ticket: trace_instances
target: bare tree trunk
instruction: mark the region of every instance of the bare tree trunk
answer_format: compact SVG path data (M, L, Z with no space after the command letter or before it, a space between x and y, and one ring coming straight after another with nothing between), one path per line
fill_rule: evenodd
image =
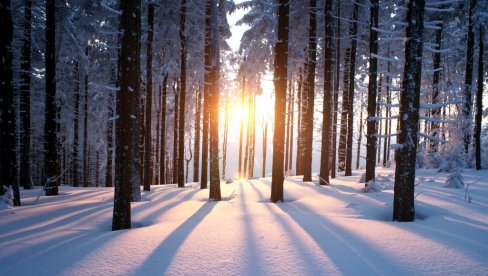
M289 148L289 159L288 166L287 170L290 171L292 170L293 145L294 127L294 108L295 104L294 103L295 99L295 95L294 90L295 92L293 81L292 79L291 86L292 84L291 97L291 111L290 109L291 115L290 133Z
M144 144L145 149L144 170L144 183L143 187L144 191L150 191L150 186L152 183L153 178L152 143L152 96L153 92L152 85L152 43L153 39L154 17L154 7L152 4L148 4L148 9L147 22L148 26L146 54L146 63L147 81L146 85L145 128L144 135L145 139Z
M186 0L181 0L180 17L180 30L179 34L180 38L181 55L180 59L181 67L180 74L181 72L180 81L181 79L180 92L179 122L178 144L179 142L178 148L179 152L178 153L178 187L183 188L185 183L184 182L184 162L185 148L184 144L185 140L185 117L186 95L186 57L187 59L186 41L185 26L187 9L186 5Z
M210 99L211 89L210 85L211 79L211 56L212 52L211 37L211 5L210 0L205 0L205 38L204 61L204 103L203 116L202 139L202 158L201 181L201 189L207 189L208 175L209 139L209 130L211 101Z
M332 0L326 0L325 3L324 14L325 26L324 35L325 39L324 52L324 89L323 108L322 131L321 157L320 162L320 174L319 181L320 185L329 185L329 166L330 144L331 134L330 136L331 126L331 113L333 93L333 29Z
M242 117L240 120L240 127L239 142L239 146L238 165L238 176L239 178L243 177L242 162L242 156L243 136L243 127L244 121ZM241 107L244 108L245 100L245 86L246 80L244 76L242 78L242 87L241 96Z
M374 56L378 54L378 32L374 28L378 27L379 0L371 0L370 21L370 54L369 61L370 65L369 72L368 97L368 109L367 107L368 115L367 119L366 152L366 166L365 185L368 185L368 182L374 180L375 176L375 171L376 161L375 159L377 134L376 127L376 120L372 119L376 116L376 105L377 77L377 65L379 60Z
M74 100L75 104L74 117L74 127L73 150L73 161L72 165L73 177L73 187L77 187L80 185L79 156L79 133L80 111L80 91L81 85L79 77L79 65L76 60L74 72L75 76Z
M139 88L140 64L140 45L138 42L140 38L140 0L134 1L123 1L120 3L122 12L119 30L123 30L121 40L122 44L119 62L120 74L120 90L117 94L117 103L116 107L119 118L116 122L117 126L116 131L115 184L115 189L112 230L126 229L131 228L131 211L130 207L133 179L132 174L134 171L132 157L135 153L133 148L135 144L132 140L136 137L133 134L135 127L134 119L131 118L134 106L132 102L134 97L134 88Z
M413 221L415 213L414 198L414 190L417 138L420 102L420 92L422 63L423 33L423 19L425 4L425 0L411 0L408 4L407 20L408 24L406 31L405 58L404 72L401 92L399 122L400 120L400 131L398 135L398 147L395 155L396 159L393 216L393 221Z
M349 84L350 64L351 49L347 47L344 56L344 64L343 87L342 108L341 113L339 142L338 155L338 171L345 171L346 161L347 136L347 118L349 114L348 108L349 108L349 95L348 89L350 88Z
M201 105L202 99L202 93L200 88L198 88L196 105L195 122L195 134L194 155L195 155L194 159L193 176L193 182L197 182L199 181L200 151L200 126L202 103Z
M278 9L278 20L277 41L274 48L274 75L275 97L275 107L273 143L273 158L272 173L271 194L270 198L271 202L283 201L284 164L283 163L285 127L285 123L284 116L286 104L286 96L288 51L289 4L289 0L279 0Z
M87 64L85 68L84 83L84 87L85 91L84 96L84 105L83 110L84 116L84 120L83 143L83 187L89 187L88 166L88 161L89 157L88 152L88 93L89 89L88 76L89 64ZM89 46L87 45L85 49L85 55L87 60L89 60L89 53L88 55Z
M167 155L166 148L166 115L167 110L166 106L167 102L167 87L168 73L164 73L163 80L162 88L161 117L161 142L160 165L160 184L167 184L167 168L165 160Z
M175 80L174 87L175 100L174 105L174 118L173 127L174 125L173 132L173 168L172 177L173 177L172 181L174 184L178 183L178 171L179 169L178 164L179 166L178 157L178 132L179 122L178 118L181 114L179 111L179 92L180 90L177 84L179 80Z
M472 95L473 69L474 43L474 32L473 11L477 3L477 0L470 0L468 17L469 17L468 27L467 42L466 66L465 73L465 91L463 108L464 130L464 138L465 152L466 156L468 155L470 143L471 143L471 131Z
M483 101L483 89L484 73L483 69L484 64L483 59L484 52L483 31L480 27L479 42L479 49L478 72L478 76L477 99L476 103L477 111L475 120L476 120L475 132L476 150L476 170L481 170L481 130L483 107L482 103Z
M251 95L250 104L250 131L249 138L250 136L249 151L249 163L248 174L248 178L250 178L254 176L254 169L255 147L255 100L256 96L254 93Z
M337 1L336 28L336 46L335 67L336 65L335 74L334 92L333 101L333 115L332 138L332 149L331 156L332 154L331 163L331 178L335 178L336 174L337 158L337 131L338 109L338 100L340 81L340 61L341 43L340 34L341 26L340 22L341 14L340 6L342 1Z
M266 164L267 146L267 137L268 123L266 122L263 127L263 150L262 171L262 176L263 178L266 177Z
M30 168L30 161L31 125L31 115L30 111L31 103L30 97L31 77L31 30L32 12L31 14L32 0L25 0L23 30L23 43L21 51L21 71L20 75L21 79L20 90L21 90L20 103L20 118L22 129L20 135L21 151L19 181L25 189L30 189L32 188Z
M303 175L303 161L302 163L304 151L303 129L304 127L303 122L304 114L303 109L304 99L304 95L302 87L302 75L301 71L299 75L298 86L298 108L297 121L298 119L297 126L297 143L296 166L296 175Z
M356 170L358 170L360 166L361 145L362 141L363 125L363 110L362 106L363 102L363 91L361 91L361 99L360 101L361 105L359 109L360 114L359 125L358 137L357 146L356 165Z
M310 0L310 19L309 26L308 61L307 84L307 116L305 124L306 129L305 133L306 137L305 148L305 153L303 162L304 164L304 172L303 181L312 181L312 162L314 119L315 81L316 58L317 50L317 43L316 30L317 26L316 17L317 11L316 0Z
M111 102L110 100L110 105L108 109L109 114L108 115L109 121L108 119L107 136L107 165L105 183L105 187L113 187L113 165L114 141L114 136L115 120L113 119L114 115L114 108L115 104L113 101L115 96L111 92L110 96ZM115 86L113 87L118 87L117 72L116 68L111 67L111 83ZM79 103L76 103L76 112L78 112ZM76 123L78 123L78 115L75 115ZM78 132L78 126L76 126L75 131ZM79 102L79 92L78 91L77 96ZM78 164L74 168L78 169ZM77 85L79 90L79 82ZM78 146L76 143L75 145L77 148ZM77 156L73 157L77 159Z
M227 147L228 127L229 107L227 100L225 107L224 128L223 147L223 151L222 170L222 179L224 179L225 181L226 176L226 172L227 152Z
M188 143L189 157L187 158L185 153L186 170L185 171L185 183L188 183L188 176L189 168L189 164L191 161L193 157L192 151L191 148L191 137L188 141Z
M292 79L288 80L288 95L286 103L287 104L286 119L286 127L285 134L286 132L285 151L285 168L284 166L285 174L288 170L288 165L289 157L290 151L289 153L290 135L290 131L291 111L291 100L292 88Z

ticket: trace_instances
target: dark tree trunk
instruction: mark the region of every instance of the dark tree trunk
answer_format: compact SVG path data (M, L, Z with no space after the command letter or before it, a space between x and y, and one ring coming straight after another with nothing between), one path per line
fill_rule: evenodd
M210 182L209 201L220 201L221 199L219 163L219 93L219 82L220 60L219 41L220 43L219 34L219 22L217 6L217 0L210 0L211 10L211 15L210 42L211 46L210 89L209 97L210 101L209 123L210 153L209 151L210 159Z
M440 101L440 92L439 85L441 74L440 68L441 64L441 52L442 32L443 26L442 23L436 31L436 51L434 54L433 66L435 70L433 76L433 85L432 104L437 105ZM437 138L439 137L439 132L440 124L434 120L431 123L431 136ZM435 154L438 150L438 141L434 139L430 141L430 153ZM436 119L440 119L441 111L441 107L432 109L432 117ZM436 19L442 21L441 15Z
M178 146L178 187L183 188L185 183L184 174L184 165L185 145L184 147L185 139L185 117L186 95L186 55L187 57L185 27L187 7L186 6L186 0L182 0L180 10L180 32L179 30L181 52L180 61L180 74L181 72L180 78L181 82L180 89L180 96L179 119Z
M152 45L153 39L154 17L154 7L152 4L148 4L148 9L147 22L148 26L146 54L146 70L147 74L146 87L146 95L145 118L144 145L145 149L144 158L144 183L143 187L144 191L149 191L151 183L153 178L152 143L152 95L153 91L152 86Z
M340 9L341 1L337 1L336 28L336 37L335 70L334 88L333 103L333 118L332 135L332 139L331 166L331 178L335 178L336 174L337 144L337 130L338 108L338 101L340 81L340 61L341 43L340 34L341 26L340 21L341 11Z
M349 94L348 89L350 88L349 84L350 64L351 49L347 47L344 56L344 67L343 82L342 105L340 125L339 145L338 152L338 171L345 171L347 139L347 118L349 114L348 107L349 109Z
M368 108L366 144L366 166L365 185L367 186L369 181L373 181L375 177L376 155L376 148L377 134L376 125L377 121L374 119L376 111L377 75L378 59L374 56L378 54L378 32L374 28L378 28L379 0L371 0L370 21L370 54L369 61L370 65L369 70L368 99Z
M263 156L262 165L262 176L263 178L266 177L266 164L267 146L267 134L268 126L267 122L266 122L263 128L263 153L262 151Z
M0 111L0 148L0 194L4 193L3 185L7 187L13 188L14 194L14 206L20 206L20 201L19 184L17 180L15 168L16 164L16 143L15 139L16 135L13 82L13 55L12 51L13 31L13 25L10 1L0 1L0 21L2 28L0 35ZM49 190L53 195L57 193L57 187L56 183L49 183L54 188ZM54 145L54 158L56 158L56 145ZM50 173L57 174L54 170ZM48 12L54 12L50 8ZM49 28L53 27L50 24Z
M285 157L284 164L285 162L284 168L285 172L288 172L289 163L288 165L289 159L290 150L289 145L291 141L290 138L290 131L291 113L292 113L291 109L291 105L292 101L291 102L292 88L292 76L288 82L288 95L286 103L287 104L286 119L286 127L285 134L286 132L285 151Z
M298 119L297 126L297 143L296 166L296 175L303 175L303 161L302 163L304 152L304 123L303 125L304 117L304 105L305 101L304 90L302 85L303 83L302 70L300 70L298 84L298 108L297 121Z
M358 20L359 8L360 0L354 2L353 15L352 23L351 21L350 35L352 39L351 45L351 49L349 75L349 87L348 92L349 94L347 124L347 133L345 169L345 176L352 176L352 155L353 133L354 102L355 84L355 77L357 45Z
M194 153L194 157L193 178L193 182L198 182L199 180L199 169L200 163L199 165L200 157L200 125L202 104L202 93L200 88L199 87L197 94L196 108L195 119L195 136Z
M120 5L122 13L119 30L123 30L121 40L121 58L119 59L120 77L120 90L117 94L117 113L119 117L117 121L116 136L115 182L114 210L113 215L112 230L126 229L131 228L131 211L130 206L133 181L132 173L136 170L132 167L136 164L132 161L132 156L138 153L132 148L135 146L133 132L137 129L133 118L134 106L133 102L134 98L134 93L138 93L139 88L140 66L140 27L141 4L140 0L134 1L122 1Z
M356 163L356 170L358 170L360 166L361 148L363 128L363 110L362 106L363 102L363 91L361 91L361 106L359 111L360 113L359 125L358 136L357 148Z
M229 109L228 102L226 102L224 122L224 126L223 147L222 169L222 179L224 179L225 181L226 176L226 172L227 154L227 147L228 141L227 143L228 131L228 125Z
M167 184L167 178L165 162L166 154L166 117L167 91L167 87L168 73L165 73L163 78L162 91L161 121L161 130L160 128L161 134L161 141L160 164L160 183L163 184Z
M176 79L175 83L174 88L174 111L173 132L173 169L172 178L173 176L172 182L175 184L179 183L178 182L178 172L179 168L178 155L178 138L179 140L178 133L179 121L178 119L180 114L179 111L179 89L177 85L178 81Z
M44 137L44 156L46 184L46 195L49 196L58 195L59 177L59 165L57 148L56 115L58 110L56 100L56 72L55 49L55 32L56 28L55 23L55 0L46 0L46 27L45 31L46 39L46 51L45 58L46 80L45 116Z
M310 16L308 40L308 66L306 87L307 99L307 115L305 125L305 153L303 162L304 164L303 181L312 181L312 155L314 122L314 118L315 82L316 57L317 47L317 43L316 30L317 26L316 17L317 11L316 0L310 0Z
M80 111L80 95L81 85L79 77L79 65L77 61L75 63L75 89L74 93L75 99L74 98L75 103L74 118L74 130L73 153L73 168L72 166L73 174L73 186L77 188L80 184L80 174L79 168L80 170L79 149L79 133Z
M205 0L205 37L204 60L204 101L203 116L202 139L202 158L201 181L201 189L207 189L208 175L209 139L209 127L210 109L211 105L210 103L210 99L211 63L211 50L212 52L211 43L211 5L210 0Z
M393 218L394 221L413 221L415 213L414 200L414 191L417 139L419 115L419 106L422 64L423 32L423 19L425 4L425 0L411 0L408 4L407 20L408 24L406 31L405 58L404 70L400 100L400 112L399 116L400 126L400 131L398 137L398 142L399 146L396 151L396 162L395 177L394 195Z
M23 30L23 43L21 51L21 71L20 75L21 79L20 89L21 93L20 100L20 117L22 129L20 135L21 150L20 167L20 177L19 182L23 185L24 189L31 189L32 187L30 169L30 153L31 131L31 119L30 108L31 104L30 97L31 75L31 21L32 15L31 10L32 4L32 0L25 0Z
M465 153L467 157L469 150L469 146L471 142L471 130L472 96L473 68L474 44L474 32L473 11L477 3L477 0L470 0L469 11L469 15L467 41L466 67L465 72L465 91L463 107L464 133L464 137Z
M287 170L290 171L292 170L293 151L293 147L294 127L294 119L295 93L293 81L291 83L292 87L291 94L291 110L290 108L291 116L290 131L289 136L290 134L289 147L289 159L288 166Z
M84 87L85 91L84 96L84 105L83 109L84 117L84 121L83 144L83 186L88 188L89 184L88 167L88 161L89 157L88 152L88 72L89 68L85 68L84 83ZM85 55L87 60L89 60L88 51L88 46L87 44L85 51ZM89 66L87 63L87 67Z
M273 156L272 173L271 194L270 198L271 202L283 201L284 164L283 164L285 129L285 118L284 116L286 104L287 67L288 59L288 44L289 22L289 0L279 0L277 13L278 17L277 41L274 47L274 75L275 97L275 109L273 141Z
M242 157L243 137L243 128L244 122L243 118L240 119L239 140L239 146L238 165L238 176L239 178L243 177L242 162ZM245 83L246 81L244 75L242 78L241 105L241 107L244 108L245 96Z
M483 108L482 104L483 100L483 89L484 73L483 69L484 64L483 60L484 50L483 31L480 27L479 42L479 49L478 72L478 79L477 96L477 100L476 105L477 111L475 120L476 122L475 130L476 152L476 170L481 170L481 129Z
M329 163L330 147L331 113L333 93L333 27L332 0L326 0L324 11L325 28L324 63L324 90L323 109L322 132L321 154L320 165L320 185L329 185Z
M105 187L113 187L113 164L114 142L114 133L113 133L115 125L115 120L113 119L114 115L114 105L112 102L115 96L111 93L110 98L111 99L110 104L111 104L108 109L109 115L108 113L109 121L108 119L107 136L107 165L105 183ZM112 68L111 77L111 83L115 86L113 87L118 87L118 79L116 75L118 69Z

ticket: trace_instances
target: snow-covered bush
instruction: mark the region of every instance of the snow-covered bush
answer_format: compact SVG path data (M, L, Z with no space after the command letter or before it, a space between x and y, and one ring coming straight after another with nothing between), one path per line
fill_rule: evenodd
M14 197L12 188L11 187L7 188L8 187L4 186L0 188L4 191L3 195L0 196L0 209L11 208L13 207L13 201Z
M464 183L460 170L458 169L449 175L445 183L446 183L445 188L454 188L459 189L464 187Z
M465 167L464 152L464 143L449 142L451 143L446 143L441 146L439 151L437 155L437 159L439 163L439 172L451 172L456 169Z
M373 181L370 181L365 185L364 192L368 193L377 192L382 192L383 188L382 184L381 182L372 180Z

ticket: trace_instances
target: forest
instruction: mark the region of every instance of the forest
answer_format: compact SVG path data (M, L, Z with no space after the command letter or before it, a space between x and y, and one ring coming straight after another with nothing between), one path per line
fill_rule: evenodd
M419 183L441 180L462 190L453 192L464 196L464 202L472 202L470 184L462 180L473 173L483 179L488 168L488 118L486 44L488 40L488 0L355 0L347 1L325 0L95 0L25 0L19 1L1 0L0 5L0 144L0 197L10 209L17 210L77 191L107 191L111 201L111 230L137 228L138 206L149 201L148 197L171 188L174 193L206 190L203 200L209 202L231 201L259 180L264 202L277 204L279 210L299 199L300 194L287 186L309 184L321 193L325 188L340 189L339 184L353 176L356 193L363 194L381 192L389 181L388 221L413 222L423 215L416 212ZM488 253L485 242L480 252ZM479 215L488 218L485 209Z

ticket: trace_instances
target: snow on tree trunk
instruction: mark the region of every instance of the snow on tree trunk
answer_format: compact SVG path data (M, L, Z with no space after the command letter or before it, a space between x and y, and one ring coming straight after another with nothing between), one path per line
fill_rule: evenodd
M476 5L477 0L470 0L468 18L468 26L466 55L465 80L464 98L462 114L463 114L463 120L464 142L466 158L468 156L469 148L471 142L472 128L471 130L472 96L473 68L474 44L474 32L473 11Z
M200 128L201 122L202 96L202 92L200 87L198 88L196 105L195 122L195 129L194 134L195 138L194 149L194 156L195 154L193 165L193 182L197 182L199 181L200 155L200 134L201 126Z
M393 220L398 221L413 221L415 213L414 202L415 172L419 115L419 106L422 63L423 33L425 0L411 0L408 5L407 20L408 25L406 30L405 59L404 69L400 99L400 104L398 144L395 155L396 159L393 216Z
M283 165L284 149L285 123L286 94L287 78L288 48L289 18L289 0L279 0L277 13L278 17L277 41L274 47L274 75L275 97L275 108L273 142L273 153L271 195L271 202L283 201L284 163Z
M480 27L479 42L479 49L478 72L478 77L477 98L476 105L477 111L475 121L475 129L476 151L476 170L481 170L481 128L482 124L483 104L482 106L483 100L484 73L483 68L484 64L483 62L484 48L483 35L483 31Z

